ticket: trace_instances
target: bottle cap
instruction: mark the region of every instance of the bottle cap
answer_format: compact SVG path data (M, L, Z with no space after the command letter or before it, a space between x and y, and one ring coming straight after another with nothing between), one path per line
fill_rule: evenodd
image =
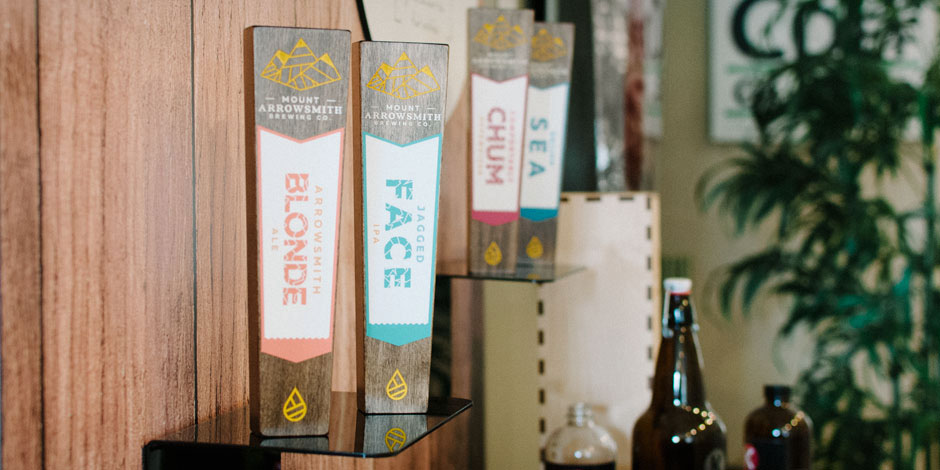
M791 387L784 385L778 385L773 384L764 386L764 393L765 399L769 402L773 402L777 401L784 402L789 402L791 394Z
M668 293L675 294L689 294L692 286L692 281L687 278L668 278L663 281L664 288Z
M583 402L577 402L569 406L569 416L576 417L591 417L593 414L592 409L590 404Z

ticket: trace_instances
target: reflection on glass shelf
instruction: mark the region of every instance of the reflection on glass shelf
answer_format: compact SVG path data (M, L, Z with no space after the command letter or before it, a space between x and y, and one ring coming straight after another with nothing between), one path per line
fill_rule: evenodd
M366 457L385 457L397 454L470 407L470 400L454 398L430 398L428 413L404 415L365 415L357 411L356 393L352 392L333 392L331 409L330 432L327 436L295 437L265 437L253 434L249 430L249 408L241 408L150 442L145 446L143 454L144 470L157 470L211 468L272 470L280 468L280 452L288 452Z
M542 266L519 268L513 273L497 273L475 274L469 273L466 262L458 261L454 262L442 262L438 264L437 276L447 277L486 280L495 280L542 283L553 282L584 270L585 266L559 264L548 266Z

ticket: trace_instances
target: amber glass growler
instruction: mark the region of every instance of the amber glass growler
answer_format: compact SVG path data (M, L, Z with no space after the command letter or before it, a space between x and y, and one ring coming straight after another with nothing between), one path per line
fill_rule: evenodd
M651 405L636 423L633 431L632 470L724 470L726 459L726 437L724 425L706 399L703 381L701 356L697 339L697 326L691 299L691 280L684 278L669 278L664 281L665 295L662 323L662 335L652 387Z
M809 470L811 466L811 420L807 415L790 404L791 389L787 386L779 385L765 385L764 390L765 404L748 415L745 426L745 470Z

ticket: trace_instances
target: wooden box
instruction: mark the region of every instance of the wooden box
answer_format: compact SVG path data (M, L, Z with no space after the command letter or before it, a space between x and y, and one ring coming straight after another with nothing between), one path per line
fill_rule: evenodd
M586 268L554 282L537 285L488 281L483 288L483 387L484 439L487 468L532 468L538 464L539 450L552 431L564 425L568 406L580 400L593 404L596 420L611 431L618 445L617 469L629 469L630 438L635 420L648 407L650 398L649 381L653 371L653 356L659 329L657 318L661 301L659 255L659 205L656 193L564 193L559 211L558 262Z

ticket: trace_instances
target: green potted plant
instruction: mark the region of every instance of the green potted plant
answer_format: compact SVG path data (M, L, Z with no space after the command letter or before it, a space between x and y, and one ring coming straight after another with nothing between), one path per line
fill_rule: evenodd
M772 223L775 233L764 249L730 264L717 288L722 309L727 313L738 299L746 312L758 292L775 293L790 302L782 334L790 334L799 324L808 327L816 337L812 366L800 374L801 404L813 419L816 469L938 468L940 464L940 291L937 284L938 253L935 134L940 113L940 67L935 60L919 85L893 77L885 59L912 39L912 30L927 2L923 0L790 0L800 12L824 11L831 23L834 39L828 49L811 53L802 50L762 77L754 93L751 110L758 129L757 141L741 146L742 153L704 175L697 194L705 209L713 207L730 216L739 233ZM919 201L909 205L895 201L891 187L911 186ZM920 125L920 145L904 143L905 131L913 120Z

